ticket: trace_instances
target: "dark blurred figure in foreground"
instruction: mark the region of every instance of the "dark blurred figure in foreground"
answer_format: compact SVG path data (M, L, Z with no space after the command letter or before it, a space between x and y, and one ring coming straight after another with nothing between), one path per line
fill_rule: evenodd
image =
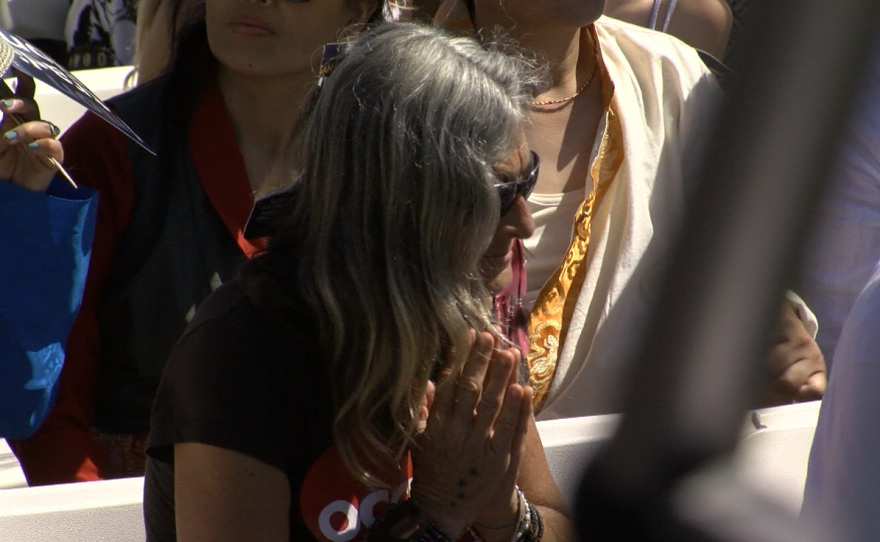
M862 98L853 113L839 156L829 194L824 203L825 214L814 257L820 268L806 266L811 290L815 289L821 301L816 307L829 313L829 320L838 325L839 318L847 316L841 328L830 328L831 333L840 333L833 355L833 372L820 412L809 463L802 514L806 518L824 517L849 531L855 541L872 541L880 539L880 516L876 513L880 498L880 396L877 392L880 375L880 271L876 264L880 258L880 109L880 49L875 47L875 54L864 83Z
M880 105L880 59L867 74L866 89L863 100L855 110L832 174L833 179L819 209L815 233L807 253L807 259L802 271L802 291L806 300L817 315L820 325L817 340L826 358L830 360L834 357L844 324L857 298L874 272L880 258Z

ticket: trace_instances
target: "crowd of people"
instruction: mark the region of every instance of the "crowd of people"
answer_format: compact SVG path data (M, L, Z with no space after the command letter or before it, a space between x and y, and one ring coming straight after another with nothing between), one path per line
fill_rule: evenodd
M10 393L0 393L0 437L8 438L31 486L145 475L144 513L149 541L241 538L338 540L343 533L369 540L565 540L573 537L569 512L550 474L534 421L618 412L631 358L649 316L694 183L694 172L723 91L715 74L730 49L734 12L722 1L553 0L551 7L524 0L457 0L401 6L378 0L152 0L103 2L61 0L90 52L68 39L64 60L71 69L134 63L138 86L110 101L111 108L158 153L154 156L90 112L63 134L40 115L23 75L15 97L1 102L0 217L15 235L0 272L5 288L0 303L0 373ZM835 249L861 257L860 276L847 279L848 300L811 295L834 266L846 268L847 254L811 268L810 281L784 295L758 407L822 398L832 358L842 366L871 349L815 342L830 306L839 325L879 258L828 234ZM877 124L858 125L840 176L863 180ZM246 234L262 208L274 218L259 236ZM49 157L62 162L81 187L57 178ZM860 182L850 182L846 196L868 207ZM341 527L326 519L336 511L349 517Z

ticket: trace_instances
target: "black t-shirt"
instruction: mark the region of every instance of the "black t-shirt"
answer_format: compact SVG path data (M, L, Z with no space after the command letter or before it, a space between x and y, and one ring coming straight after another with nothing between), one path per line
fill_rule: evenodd
M251 301L236 280L222 286L202 304L170 357L153 408L145 486L144 513L149 542L174 540L174 483L173 444L187 442L204 443L244 453L286 472L291 488L290 540L350 541L362 539L366 529L389 501L395 502L409 489L404 476L390 484L395 490L373 489L362 486L347 471L333 446L332 431L333 415L325 364L318 356L316 326L307 313L296 314L297 325L292 330L267 317Z

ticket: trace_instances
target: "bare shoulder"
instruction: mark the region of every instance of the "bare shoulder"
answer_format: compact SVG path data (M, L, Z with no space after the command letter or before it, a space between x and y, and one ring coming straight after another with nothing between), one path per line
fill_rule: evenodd
M691 46L709 53L718 58L722 58L730 34L733 18L730 8L725 0L677 0L673 8L673 12L667 32L673 35ZM654 4L653 0L606 0L604 12L607 16L644 27L648 26ZM661 0L658 9L658 28L662 26L670 5L670 0Z
M733 21L732 13L728 4L723 0L678 0L668 31L683 41L696 48L707 52L718 58L722 58L728 41Z
M610 17L643 27L648 27L653 4L653 0L606 0L604 10L604 14Z

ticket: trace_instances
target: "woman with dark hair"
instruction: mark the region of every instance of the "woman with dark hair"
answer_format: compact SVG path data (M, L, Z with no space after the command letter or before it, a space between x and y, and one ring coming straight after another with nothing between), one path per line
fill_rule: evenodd
M240 277L219 287L200 307L168 361L153 410L144 504L148 540L273 540L552 541L571 536L564 503L551 477L531 413L531 389L517 382L519 351L499 336L489 315L490 284L509 266L511 241L499 224L499 217L521 212L537 174L537 157L524 142L523 123L531 95L525 62L462 38L450 38L428 27L399 23L381 25L348 45L339 64L324 81L305 126L299 155L301 177L289 218L264 253L247 263Z
M175 0L175 22L187 5L186 23L174 37L174 60L165 76L114 99L112 108L158 152L157 157L132 144L93 114L86 114L64 136L68 170L81 184L100 190L97 230L82 308L72 330L56 405L41 429L33 437L12 444L30 484L36 485L142 474L151 405L167 357L200 302L218 285L232 276L247 257L264 248L261 242L245 240L241 233L253 205L254 194L266 186L286 184L297 167L289 151L305 98L314 83L322 44L336 40L344 29L367 20L377 7L375 0L325 0L309 2L278 0L206 0L198 17L187 13L194 3Z

